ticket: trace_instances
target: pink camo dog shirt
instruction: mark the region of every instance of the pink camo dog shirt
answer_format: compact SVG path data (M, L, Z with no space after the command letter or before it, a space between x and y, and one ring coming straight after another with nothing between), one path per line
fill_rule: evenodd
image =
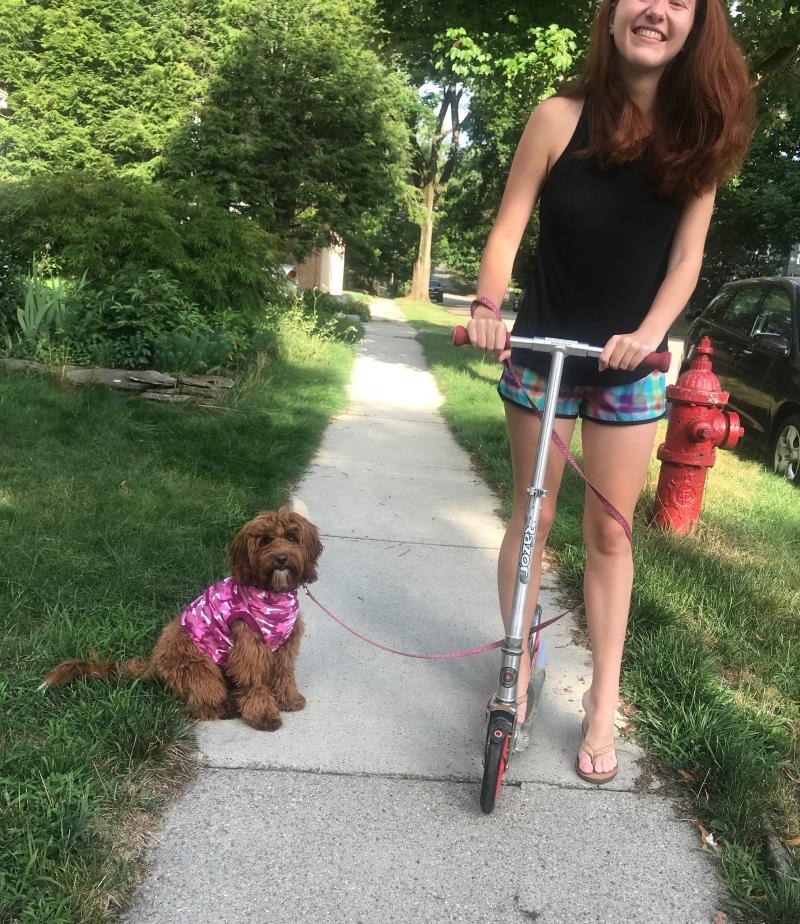
M180 618L180 626L192 640L200 651L213 659L217 664L224 665L233 646L233 641L230 629L231 623L238 619L242 619L275 652L285 643L291 634L298 616L299 608L297 592L277 593L254 587L237 585L228 577L209 588L186 608Z

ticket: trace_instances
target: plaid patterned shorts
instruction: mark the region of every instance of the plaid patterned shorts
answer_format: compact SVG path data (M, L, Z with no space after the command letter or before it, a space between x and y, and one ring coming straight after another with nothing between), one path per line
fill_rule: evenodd
M587 386L568 385L562 384L556 408L556 417L574 419L578 417L596 422L621 425L643 423L661 419L666 415L665 376L663 372L654 371L645 377L628 384L606 387L593 385ZM527 368L516 367L517 374L529 397L540 411L544 408L544 389L547 383L545 376ZM498 392L502 399L532 412L528 402L506 369L498 385Z

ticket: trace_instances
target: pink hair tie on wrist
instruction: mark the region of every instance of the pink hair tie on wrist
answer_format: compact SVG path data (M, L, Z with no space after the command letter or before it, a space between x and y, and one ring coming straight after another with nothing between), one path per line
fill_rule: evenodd
M497 320L502 320L499 308L497 306L492 299L486 296L477 296L472 302L470 308L470 313L471 317L474 317L474 311L480 306L488 308L495 316Z

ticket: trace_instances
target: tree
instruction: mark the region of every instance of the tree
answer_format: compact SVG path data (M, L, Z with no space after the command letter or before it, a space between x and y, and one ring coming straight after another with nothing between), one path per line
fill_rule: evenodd
M427 299L436 209L462 157L467 133L471 134L470 114L465 113L467 99L474 103L482 94L492 98L502 112L513 107L520 94L531 106L551 89L554 80L572 64L572 31L554 26L537 26L532 24L542 11L531 12L529 4L507 4L498 9L472 3L438 3L424 6L401 2L400 7L384 5L384 16L394 43L419 87L433 84L423 98L431 112L418 125L414 140L414 178L418 189L420 237L413 274L412 298ZM437 16L443 17L437 30L433 25ZM457 20L459 24L447 27L447 22Z
M217 26L213 5L184 0L63 0L57 4L46 0L3 0L0 21L0 87L8 93L8 106L0 119L1 177L9 178L60 171L87 170L101 175L122 174L152 176L168 137L183 119L189 106L200 94L215 55Z
M691 302L696 306L702 306L730 279L781 273L785 268L790 248L800 240L800 7L795 0L741 0L732 19L735 32L749 63L758 104L758 122L753 142L738 176L718 191L716 209L709 233L701 280Z
M451 184L441 201L442 250L455 269L475 279L488 230L498 209L507 175L521 134L532 110L542 99L552 94L574 61L576 45L572 31L552 26L530 28L522 45L505 35L487 37L482 48L467 39L467 45L479 61L492 61L493 67L479 70L473 82L469 129L471 143L468 156L462 158ZM522 277L538 232L538 222L534 216L523 240L517 260L517 276Z
M1 179L14 180L37 174L77 171L99 176L135 176L159 183L188 204L234 209L280 239L282 249L299 256L319 241L356 232L362 218L394 196L408 170L405 90L399 77L383 65L371 46L374 21L369 0L139 0L0 0L0 88L8 92L8 109L0 117Z
M372 24L369 3L352 0L274 0L270 3L247 3L205 93L168 146L160 175L169 185L183 190L186 197L208 199L237 209L283 239L285 251L298 257L316 245L356 233L365 215L399 197L408 168L408 139L405 121L406 91L399 77L385 68L370 47Z

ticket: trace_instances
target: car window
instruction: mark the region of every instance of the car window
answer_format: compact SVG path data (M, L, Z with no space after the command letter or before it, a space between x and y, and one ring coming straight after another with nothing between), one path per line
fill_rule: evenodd
M719 319L720 323L738 332L750 334L753 329L758 314L759 304L763 294L762 290L756 287L746 287L735 292L732 299L722 313Z
M705 319L715 319L720 316L730 300L731 295L731 291L723 291L714 298L708 305L702 313Z
M792 303L790 295L785 290L771 289L767 293L762 304L755 332L777 334L791 342L792 338Z

